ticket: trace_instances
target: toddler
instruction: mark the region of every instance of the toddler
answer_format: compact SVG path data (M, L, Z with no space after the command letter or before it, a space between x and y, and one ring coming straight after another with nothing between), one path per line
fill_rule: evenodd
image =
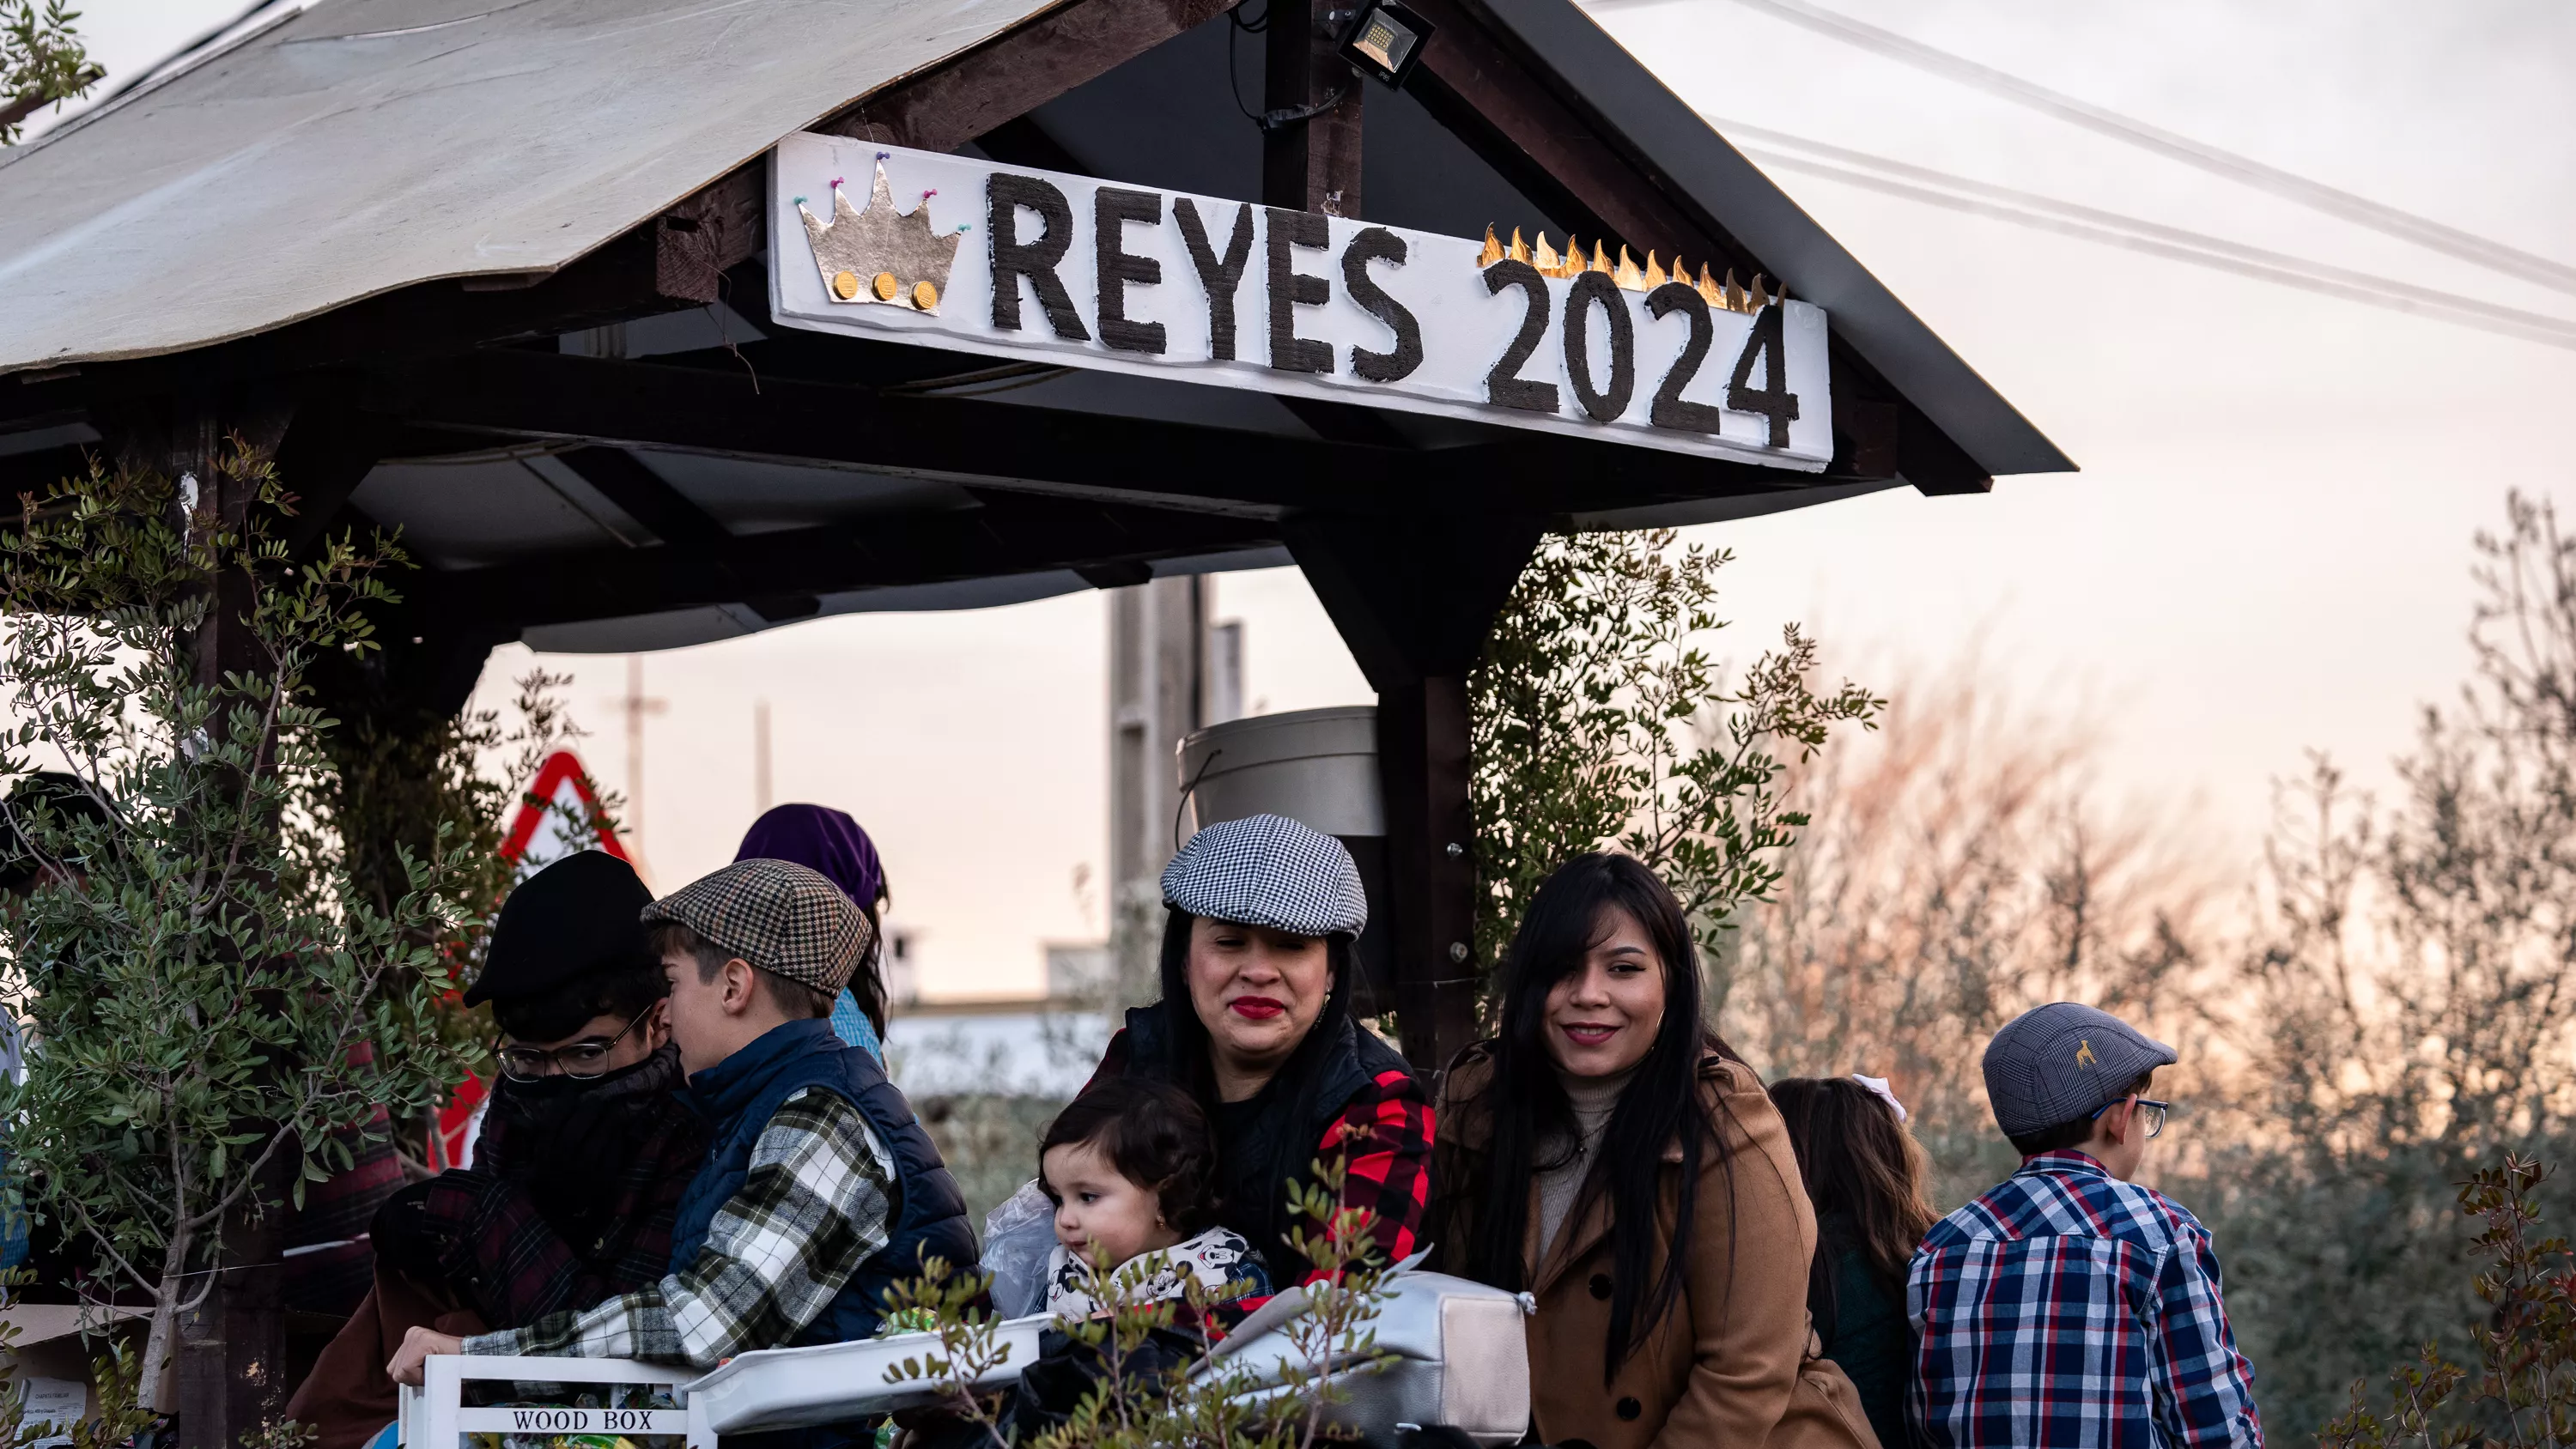
M1101 1315L1114 1305L1094 1301L1090 1263L1107 1261L1112 1280L1131 1274L1136 1282L1114 1288L1128 1304L1141 1304L1181 1298L1191 1278L1213 1292L1232 1293L1229 1318L1271 1293L1263 1262L1242 1236L1216 1223L1213 1183L1218 1158L1205 1116L1189 1095L1168 1084L1123 1077L1095 1086L1064 1110L1044 1133L1040 1148L1041 1186L1055 1206L1056 1247L1048 1264L1047 1310L1058 1318L1081 1319Z
M1181 1299L1193 1278L1215 1295L1233 1294L1201 1322L1184 1307L1117 1360L1120 1376L1129 1382L1159 1380L1184 1370L1225 1328L1240 1322L1270 1291L1263 1263L1241 1235L1216 1224L1213 1182L1217 1159L1206 1118L1190 1096L1169 1085L1121 1077L1089 1089L1057 1117L1040 1140L1041 1186L1054 1205L1057 1242L1047 1265L1047 1308L1057 1321L1040 1332L1038 1358L1024 1369L1001 1406L999 1422L1005 1442L1027 1444L1064 1425L1110 1370L1100 1351L1067 1333L1070 1322L1109 1316L1114 1309ZM1110 1264L1106 1303L1094 1296L1096 1260ZM967 1433L931 1441L936 1446L977 1444L977 1435Z

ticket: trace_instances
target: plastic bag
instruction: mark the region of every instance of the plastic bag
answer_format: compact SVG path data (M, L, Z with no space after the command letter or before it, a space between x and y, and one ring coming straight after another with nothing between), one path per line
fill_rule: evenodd
M994 1307L1004 1319L1041 1312L1045 1303L1047 1263L1057 1243L1054 1230L1055 1207L1034 1178L987 1215L984 1225L982 1267L992 1275L990 1291Z

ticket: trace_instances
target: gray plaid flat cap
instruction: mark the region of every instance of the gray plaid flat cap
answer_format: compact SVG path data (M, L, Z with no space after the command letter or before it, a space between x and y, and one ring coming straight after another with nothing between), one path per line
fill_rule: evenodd
M1170 862L1160 880L1166 904L1191 914L1313 937L1359 934L1367 920L1367 901L1360 877L1346 848L1339 841L1294 820L1270 813L1210 825L1197 833Z
M2032 1009L2007 1024L1992 1039L1983 1060L1983 1075L1996 1121L2007 1135L2025 1135L2081 1118L2109 1104L2143 1073L2178 1060L2174 1048L2149 1038L2110 1014L2074 1002L2057 1002Z
M827 877L812 868L780 860L756 858L730 864L643 908L642 919L647 926L676 923L756 966L822 991L839 992L847 983L872 941L872 928L857 906Z

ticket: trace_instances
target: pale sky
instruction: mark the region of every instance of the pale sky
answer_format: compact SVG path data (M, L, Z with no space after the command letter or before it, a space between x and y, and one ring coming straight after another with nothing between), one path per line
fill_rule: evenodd
M2217 853L2251 859L2273 778L2299 771L2305 748L2328 749L2378 784L2424 700L2448 697L2465 667L2471 533L2496 522L2509 486L2576 506L2568 429L2576 354L2038 233L1783 171L1781 185L2081 465L2082 474L2000 480L1993 495L1934 499L1903 491L1692 533L1735 549L1727 652L1746 656L1788 619L1805 619L1864 678L1974 650L2025 690L2078 692L2108 712L2107 787L2149 799L2199 798ZM945 995L1035 990L1043 941L1098 935L1074 882L1106 854L1105 603L1089 593L997 611L833 619L648 659L647 689L671 706L647 725L644 834L664 888L725 861L752 814L751 702L773 704L778 795L851 809L887 855L897 921L919 933L924 990ZM2070 4L2054 0L1830 0L1847 13L2192 137L2525 249L2576 263L2576 10L2535 0L2400 6L2391 0ZM1600 11L1600 20L1690 102L1731 119L2533 310L2576 316L2576 302L2369 233L1827 40L1725 0L1669 0ZM1367 701L1366 687L1298 576L1287 571L1222 577L1216 613L1247 621L1250 700L1271 710ZM228 0L96 0L84 24L118 75L235 12ZM605 781L623 782L622 657L556 656ZM529 662L514 648L494 657L487 691Z

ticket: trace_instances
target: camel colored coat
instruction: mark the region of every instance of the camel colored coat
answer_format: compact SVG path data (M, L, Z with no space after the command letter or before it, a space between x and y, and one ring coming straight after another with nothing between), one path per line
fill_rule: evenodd
M1807 1314L1807 1286L1817 1229L1782 1119L1751 1068L1711 1052L1699 1066L1702 1097L1721 1129L1723 1157L1705 1150L1694 1210L1693 1241L1681 1297L1605 1384L1603 1366L1614 1266L1611 1213L1606 1193L1585 1192L1542 1261L1535 1182L1512 1186L1531 1195L1523 1270L1538 1307L1527 1328L1535 1423L1540 1440L1555 1446L1580 1441L1598 1449L1879 1449L1853 1388L1839 1368L1819 1356ZM1493 1068L1486 1047L1462 1053L1446 1077L1437 1117L1435 1230L1452 1253L1472 1239L1476 1206L1496 1190L1486 1153L1492 1128L1483 1096ZM1679 1142L1668 1145L1657 1240L1669 1243L1682 1160Z

